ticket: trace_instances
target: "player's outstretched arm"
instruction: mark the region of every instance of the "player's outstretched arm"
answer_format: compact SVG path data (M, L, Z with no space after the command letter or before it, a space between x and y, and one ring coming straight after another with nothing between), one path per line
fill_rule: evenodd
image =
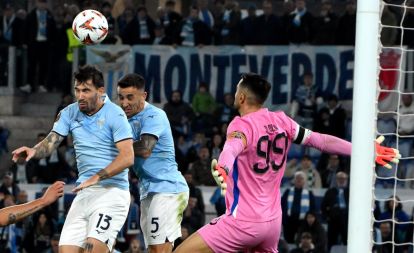
M127 168L133 165L134 161L134 154L132 144L132 139L127 139L116 143L116 146L119 152L116 158L105 168L101 170L95 175L91 177L78 186L71 191L77 192L83 189L96 184L100 181L111 177L118 174Z
M9 225L19 221L24 218L49 205L54 202L63 195L64 191L64 185L65 183L61 181L56 181L53 185L49 186L44 195L40 198L24 204L12 206L5 208L0 210L0 227Z
M15 163L19 157L23 155L26 156L26 161L28 161L32 158L36 158L38 159L48 157L60 144L63 141L64 137L60 135L55 132L51 132L46 136L47 137L37 144L32 148L31 148L24 146L17 149L12 152L13 157L12 158L12 159Z
M315 148L323 152L334 154L351 156L352 145L350 142L341 139L337 137L325 134L322 134L305 129L304 128L305 134L302 135L304 139L298 143L304 144ZM382 141L384 140L384 136L380 136L375 142L376 155L375 158L376 163L389 169L392 169L390 163L398 163L401 156L398 150L396 149L381 146Z

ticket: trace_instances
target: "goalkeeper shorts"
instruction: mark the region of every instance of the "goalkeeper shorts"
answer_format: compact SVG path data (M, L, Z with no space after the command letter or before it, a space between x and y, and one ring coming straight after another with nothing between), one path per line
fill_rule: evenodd
M281 224L282 218L281 216L273 220L264 222L250 222L237 220L232 215L222 215L200 229L197 231L209 247L215 252L219 252L223 253L228 252L252 252L258 253L271 252L278 252L277 249L279 239L281 231Z

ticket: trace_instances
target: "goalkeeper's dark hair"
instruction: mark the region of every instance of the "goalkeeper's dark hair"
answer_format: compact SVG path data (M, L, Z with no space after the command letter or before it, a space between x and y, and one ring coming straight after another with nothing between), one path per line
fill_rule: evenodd
M99 88L104 87L104 81L102 72L96 67L92 65L86 65L79 67L79 69L74 73L74 77L78 82L83 83L87 82L88 80L92 80L93 84L95 88Z
M134 87L138 89L139 90L145 90L145 80L141 75L133 73L129 74L127 74L121 78L118 82L118 87L123 88Z
M254 97L256 103L262 105L266 100L270 91L271 87L270 83L263 77L262 76L255 73L243 73L241 79L242 77L242 82L240 83L240 87L248 89Z

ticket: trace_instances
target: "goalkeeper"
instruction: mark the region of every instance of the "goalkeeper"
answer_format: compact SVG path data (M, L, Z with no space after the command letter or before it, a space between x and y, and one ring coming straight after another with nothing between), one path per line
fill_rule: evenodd
M272 112L262 106L268 95L271 87L264 78L256 74L244 74L238 84L235 96L235 106L241 116L236 118L230 123L227 133L227 139L218 162L213 159L212 166L213 176L221 187L226 199L226 213L200 229L181 244L175 252L179 253L190 252L195 253L248 251L253 252L278 252L277 247L281 230L282 211L280 200L280 186L286 165L286 159L288 151L292 142L316 148L324 152L341 155L351 155L351 143L333 136L313 132L302 127L282 112ZM397 150L380 146L383 138L379 138L376 143L377 156L376 161L381 165L390 168L389 162L398 162L399 154Z

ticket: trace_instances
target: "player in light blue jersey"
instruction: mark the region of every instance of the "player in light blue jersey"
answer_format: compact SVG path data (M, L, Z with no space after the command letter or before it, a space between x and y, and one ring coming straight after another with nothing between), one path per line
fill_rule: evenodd
M122 109L110 101L104 92L104 83L102 73L94 67L88 65L80 68L75 74L75 94L78 101L63 109L58 115L52 130L45 139L32 148L22 147L13 152L13 160L23 153L27 154L26 160L46 157L59 146L64 137L71 133L73 137L79 175L77 186L74 190L77 194L68 213L61 235L59 245L59 252L64 253L92 252L99 253L111 251L118 232L122 227L126 219L129 210L130 198L127 167L132 166L134 157L132 143L132 135L131 128Z
M173 243L177 238L181 236L181 224L183 212L187 205L188 201L189 190L186 181L179 171L175 158L174 142L169 121L164 111L146 102L145 81L140 75L134 74L129 74L118 80L118 90L119 104L125 112L127 116L133 132L135 161L134 170L139 178L139 183L141 203L141 226L144 236L145 243L150 253L167 253L172 251Z

